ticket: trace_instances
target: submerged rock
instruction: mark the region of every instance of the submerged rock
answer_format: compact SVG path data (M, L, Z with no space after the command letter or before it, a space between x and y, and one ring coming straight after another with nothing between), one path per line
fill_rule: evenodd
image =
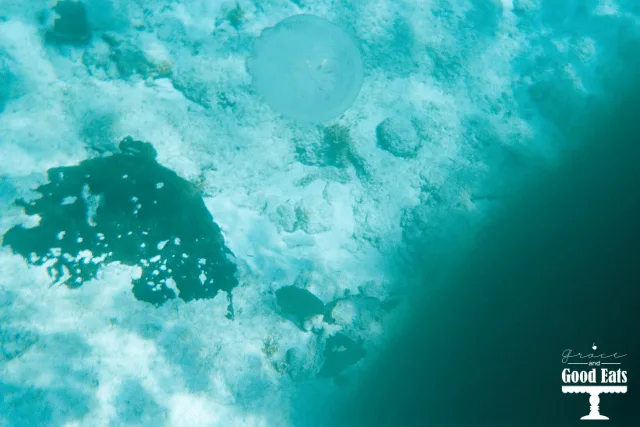
M48 41L64 44L83 44L88 43L91 38L91 30L87 18L87 13L83 3L75 1L64 0L57 2L53 8L56 17L53 24L53 28L47 31L46 37Z
M286 286L276 291L276 296L277 302L283 314L287 317L291 318L301 329L305 330L305 323L315 316L323 314L325 310L324 302L307 290L294 286Z
M318 374L318 377L332 377L337 375L345 369L355 364L364 357L366 353L362 345L354 341L347 336L341 333L337 333L326 340L324 354L324 363Z
M421 141L412 121L401 116L393 116L382 121L376 128L377 146L386 151L397 157L404 158L410 158L416 155L421 146Z
M322 134L322 138L310 139L305 138L295 141L295 150L297 160L306 165L327 167L340 169L345 169L352 166L358 177L365 178L368 176L367 166L362 158L355 149L349 128L338 124L320 128Z
M121 153L106 157L87 160L76 166L54 168L47 171L50 182L37 188L42 197L30 203L20 200L15 203L24 207L26 215L40 215L40 224L34 228L14 227L5 234L3 244L35 265L46 265L51 278L70 287L78 287L95 277L101 264L117 261L127 265L136 265L142 269L142 276L134 281L133 292L137 299L158 305L177 296L186 301L214 297L219 290L230 292L237 284L236 267L219 228L212 218L195 186L155 161L156 152L151 144L126 138L120 144Z

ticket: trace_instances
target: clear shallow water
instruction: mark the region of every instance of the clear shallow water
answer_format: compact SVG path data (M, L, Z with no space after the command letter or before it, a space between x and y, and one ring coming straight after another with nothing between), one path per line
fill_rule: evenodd
M587 348L595 341L601 348L627 352L631 381L637 366L632 320L637 308L637 144L636 88L640 35L636 2L475 1L385 2L231 2L91 1L83 8L76 3L3 1L0 17L0 425L343 426L461 426L572 425L588 408L587 397L561 394L559 354L565 348ZM358 42L364 68L350 75L349 60L331 65L323 56L341 58L341 46L326 39L312 62L275 54L312 72L308 84L332 82L304 93L327 93L338 74L354 77L360 93L341 116L318 125L299 122L271 109L264 82L256 85L246 63L263 31L298 13L316 15L333 23ZM632 404L637 398L631 382L627 395L602 397L601 408L614 425L634 425ZM287 87L287 81L270 72L275 87Z

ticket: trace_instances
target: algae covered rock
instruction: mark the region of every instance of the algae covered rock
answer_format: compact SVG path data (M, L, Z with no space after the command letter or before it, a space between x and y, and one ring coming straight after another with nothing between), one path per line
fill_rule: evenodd
M53 24L53 28L47 31L46 36L48 41L64 44L84 44L89 42L91 38L91 30L87 18L87 13L84 4L77 1L63 0L55 3L53 10L56 16Z
M296 323L301 329L305 330L305 323L315 316L323 314L325 310L325 303L312 293L305 289L300 288L296 286L286 286L275 291L277 302L284 316L288 317Z
M37 188L42 197L29 203L18 199L17 204L24 207L26 215L40 215L39 225L33 228L13 227L5 235L2 243L34 265L46 265L51 278L70 287L78 287L95 277L101 264L119 261L123 264L140 266L142 272L141 277L133 282L133 293L137 299L158 305L177 296L186 301L214 297L219 290L230 292L237 284L236 269L231 252L225 245L224 239L195 186L156 162L156 152L151 144L127 138L120 143L120 154L83 161L77 166L53 168L48 171L49 182Z
M404 158L414 157L417 153L421 146L421 141L412 121L402 116L392 116L382 121L376 128L376 135L378 147L388 152L397 157Z
M322 137L320 138L302 139L295 141L296 149L296 156L297 160L304 164L312 166L321 166L325 168L329 167L343 170L351 166L358 176L363 178L368 176L367 166L363 158L359 156L354 146L349 128L339 124L334 124L326 127L321 127Z
M326 339L324 354L324 363L318 373L318 377L323 378L336 376L347 368L355 364L366 356L366 352L361 344L353 340L344 334L338 333Z

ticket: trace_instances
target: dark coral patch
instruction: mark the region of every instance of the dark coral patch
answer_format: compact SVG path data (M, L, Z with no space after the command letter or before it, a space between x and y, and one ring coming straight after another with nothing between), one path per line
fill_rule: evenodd
M83 3L75 1L64 0L56 2L52 9L56 16L54 21L53 28L46 32L46 39L49 41L64 44L85 44L89 42L91 38L91 30L87 19L87 15L85 7Z
M46 265L52 278L71 287L77 287L95 277L101 264L118 261L127 265L136 265L142 268L142 276L134 281L133 292L137 299L158 305L177 296L186 301L204 298L213 298L219 290L230 292L237 284L236 269L231 252L226 246L220 230L207 209L199 192L195 186L155 161L156 152L151 144L127 138L120 143L121 153L106 157L87 160L76 166L55 168L48 170L49 183L36 188L42 197L29 203L19 199L16 203L25 209L26 215L40 215L40 224L35 228L14 227L5 234L3 244L33 264Z
M289 318L295 322L300 328L304 330L304 323L312 317L323 313L325 308L324 302L307 290L293 286L285 286L276 291L276 298L278 305L284 316Z
M323 378L336 376L344 370L360 361L367 354L361 343L356 342L347 336L341 333L337 333L326 340L324 354L324 364L318 373L318 377Z

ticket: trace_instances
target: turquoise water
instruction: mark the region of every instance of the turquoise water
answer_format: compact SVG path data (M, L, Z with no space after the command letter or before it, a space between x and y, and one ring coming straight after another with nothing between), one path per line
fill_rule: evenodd
M449 427L582 426L582 416L608 416L605 425L638 426L640 271L640 3L636 0L180 0L0 1L0 426ZM605 386L598 405L584 391Z

